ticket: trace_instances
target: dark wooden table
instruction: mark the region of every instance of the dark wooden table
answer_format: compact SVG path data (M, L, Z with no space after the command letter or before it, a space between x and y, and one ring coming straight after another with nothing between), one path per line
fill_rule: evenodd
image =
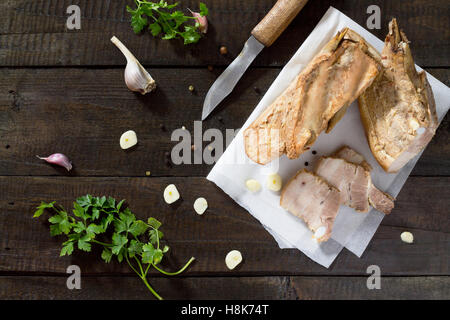
M61 239L50 237L46 221L32 219L33 208L43 200L57 200L69 208L76 197L87 193L125 198L139 218L153 216L160 219L172 250L164 265L170 270L194 256L198 259L182 276L170 279L152 273L151 282L164 298L175 299L407 299L450 298L450 228L449 219L450 197L450 118L446 117L398 197L395 210L385 219L361 259L344 249L329 269L322 268L297 250L280 250L274 240L254 218L205 178L211 167L207 165L165 166L165 153L172 149L171 132L183 126L192 131L194 120L199 120L205 94L215 79L240 51L251 30L272 6L275 0L204 0L210 10L210 31L199 44L185 47L181 42L154 39L148 34L136 37L131 29L123 0L6 0L0 4L0 299L154 299L145 287L126 265L102 263L98 252L88 254L78 252L70 257L59 257ZM409 38L416 63L446 84L450 84L449 23L450 11L448 0L425 1L353 0L312 0L275 44L261 53L234 91L203 125L203 129L214 128L240 128L282 68L312 30L331 4L362 25L366 24L368 5L378 4L382 11L382 29L371 31L384 40L389 19L396 17ZM144 96L132 93L124 86L123 75L125 59L109 40L113 34L122 40L150 71L158 83L158 91ZM70 174L36 159L35 155L47 155L54 152L66 153L76 165ZM82 11L81 31L66 30L66 7L77 3ZM66 268L74 263L82 269L82 290L66 289ZM172 182L177 185L184 199L174 209L166 205L162 197L163 189ZM373 264L380 266L382 275L382 290L367 290L367 267ZM131 152L121 151L118 141L121 134L130 128L138 133L139 143ZM244 255L245 262L235 271L227 270L223 258L230 249L239 249ZM192 203L199 196L207 197L210 207L204 217L193 213ZM400 232L409 230L415 235L415 243L409 246L400 240ZM197 1L182 0L182 7L197 8ZM223 57L218 50L221 45L227 46L229 54ZM193 94L188 91L189 84L196 87Z

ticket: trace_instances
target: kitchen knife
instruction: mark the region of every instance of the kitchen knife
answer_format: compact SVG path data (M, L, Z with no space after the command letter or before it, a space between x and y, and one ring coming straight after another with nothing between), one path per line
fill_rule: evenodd
M245 44L243 50L238 56L216 80L208 92L203 107L202 120L205 120L210 113L217 107L223 99L231 93L239 80L255 58L261 52L264 47L269 47L281 34L298 14L309 0L279 0L265 17L253 30L250 37Z

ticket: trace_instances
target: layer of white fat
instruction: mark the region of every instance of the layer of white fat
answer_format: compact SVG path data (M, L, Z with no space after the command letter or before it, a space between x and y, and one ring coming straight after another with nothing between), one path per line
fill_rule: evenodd
M402 168L413 158L420 153L429 142L434 135L434 132L428 128L420 127L416 131L416 136L413 141L406 150L399 155L391 164L388 169L388 173L393 173L397 172Z

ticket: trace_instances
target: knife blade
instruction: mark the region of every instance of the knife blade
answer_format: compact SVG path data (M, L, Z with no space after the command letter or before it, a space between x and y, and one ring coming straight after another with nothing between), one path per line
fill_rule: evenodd
M238 56L225 70L216 80L209 90L205 98L202 114L202 121L206 119L211 112L219 105L221 101L230 94L242 76L264 47L269 47L282 33L305 5L309 0L279 0L261 22L253 29L250 37L245 44L243 49Z
M242 51L238 56L224 71L216 80L206 95L202 113L202 120L205 120L207 117L224 98L230 94L244 73L253 61L265 46L257 40L252 35L246 42Z

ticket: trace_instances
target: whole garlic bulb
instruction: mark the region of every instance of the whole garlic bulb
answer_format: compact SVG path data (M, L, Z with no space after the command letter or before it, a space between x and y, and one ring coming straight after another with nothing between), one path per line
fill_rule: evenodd
M115 44L119 49L123 53L127 60L127 65L125 71L125 82L127 86L130 90L135 92L139 92L143 95L154 90L156 87L156 83L155 81L134 56L122 43L119 39L114 36L111 38L111 42Z

